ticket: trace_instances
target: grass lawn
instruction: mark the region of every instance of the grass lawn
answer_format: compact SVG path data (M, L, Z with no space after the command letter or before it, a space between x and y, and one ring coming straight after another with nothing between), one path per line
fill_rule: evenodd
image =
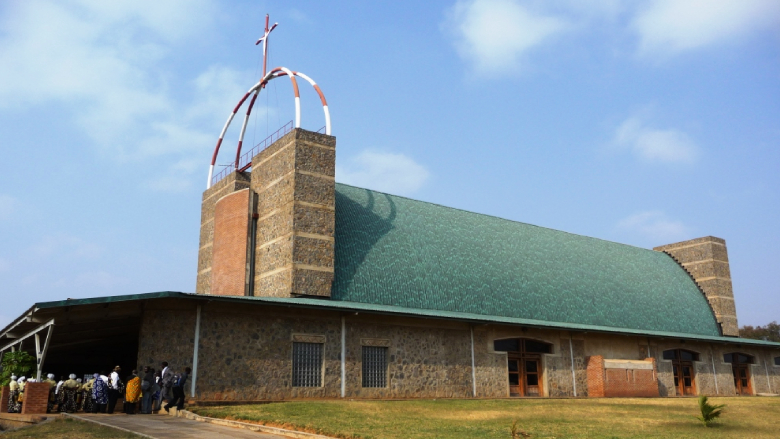
M512 400L428 400L406 401L336 401L294 402L240 406L194 407L190 410L204 416L242 420L309 431L342 438L407 439L445 438L450 439L481 438L510 438L510 426L517 419L519 428L537 438L725 438L729 437L780 438L780 398L744 397L740 398L710 398L712 404L727 404L721 419L709 428L693 417L699 415L696 398L614 399L534 399Z
M58 418L53 421L24 428L5 432L0 432L0 438L5 439L74 439L139 439L139 436L110 428L86 422L79 421L68 418Z

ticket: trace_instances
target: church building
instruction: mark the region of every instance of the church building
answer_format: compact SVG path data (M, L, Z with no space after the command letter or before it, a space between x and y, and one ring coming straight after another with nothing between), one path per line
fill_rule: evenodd
M780 343L740 338L725 240L709 236L648 250L335 183L336 137L293 128L251 157L251 165L217 177L203 194L196 293L166 292L37 303L0 332L0 350L24 349L38 356L39 372L90 373L119 364L126 370L168 361L175 370L193 369L189 396L195 401L262 401L304 398L457 398L748 395L780 393Z

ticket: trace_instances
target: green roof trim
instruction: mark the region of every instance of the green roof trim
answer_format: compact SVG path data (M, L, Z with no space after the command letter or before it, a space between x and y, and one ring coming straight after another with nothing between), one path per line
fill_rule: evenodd
M311 309L323 309L347 312L361 312L438 319L458 320L466 322L504 324L584 332L597 332L618 334L670 338L772 347L780 349L780 343L760 340L718 336L705 336L693 334L662 331L653 331L569 323L542 321L538 320L456 312L407 308L392 306L309 298L286 298L207 295L178 292L158 292L153 293L119 296L112 296L36 303L35 308L41 309L107 303L119 303L129 301L170 298L209 301L232 302L251 302L259 304L299 307Z
M335 274L331 300L420 310L426 312L446 312L480 316L490 321L506 319L614 329L624 332L683 334L718 337L720 330L708 302L690 276L670 257L663 253L442 206L336 183Z
M112 303L118 303L120 302L153 299L166 298L190 298L194 294L181 292L166 291L162 292L155 292L129 295L111 296L107 296L91 298L75 299L68 299L59 301L43 302L35 303L34 308L42 309L60 307Z

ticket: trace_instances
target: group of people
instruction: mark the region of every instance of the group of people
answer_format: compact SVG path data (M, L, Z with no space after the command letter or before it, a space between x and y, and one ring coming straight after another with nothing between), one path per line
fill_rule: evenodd
M121 376L121 367L117 365L109 375L104 372L94 374L90 380L84 382L73 373L67 380L63 377L57 382L54 374L48 374L46 381L50 387L47 411L72 413L82 411L89 413L114 413L118 400L123 399L123 411L127 414L152 414L163 408L167 411L173 406L183 409L185 395L184 388L192 371L188 366L182 373L174 373L166 362L162 362L160 372L147 366L140 376L135 369L122 381ZM28 380L24 377L11 376L8 413L21 413L24 396L24 389ZM163 401L168 402L163 407Z

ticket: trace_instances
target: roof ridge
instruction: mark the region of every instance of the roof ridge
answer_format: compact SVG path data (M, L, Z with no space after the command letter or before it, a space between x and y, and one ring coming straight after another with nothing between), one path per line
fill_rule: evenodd
M571 235L578 237L592 239L604 242L628 247L634 249L655 253L662 253L657 251L650 249L600 238L547 227L492 215L468 210L427 201L420 200L404 196L392 194L372 189L365 188L344 183L336 182L336 184L353 188L370 191L375 193L426 204L476 215L483 216L500 220L538 228Z

